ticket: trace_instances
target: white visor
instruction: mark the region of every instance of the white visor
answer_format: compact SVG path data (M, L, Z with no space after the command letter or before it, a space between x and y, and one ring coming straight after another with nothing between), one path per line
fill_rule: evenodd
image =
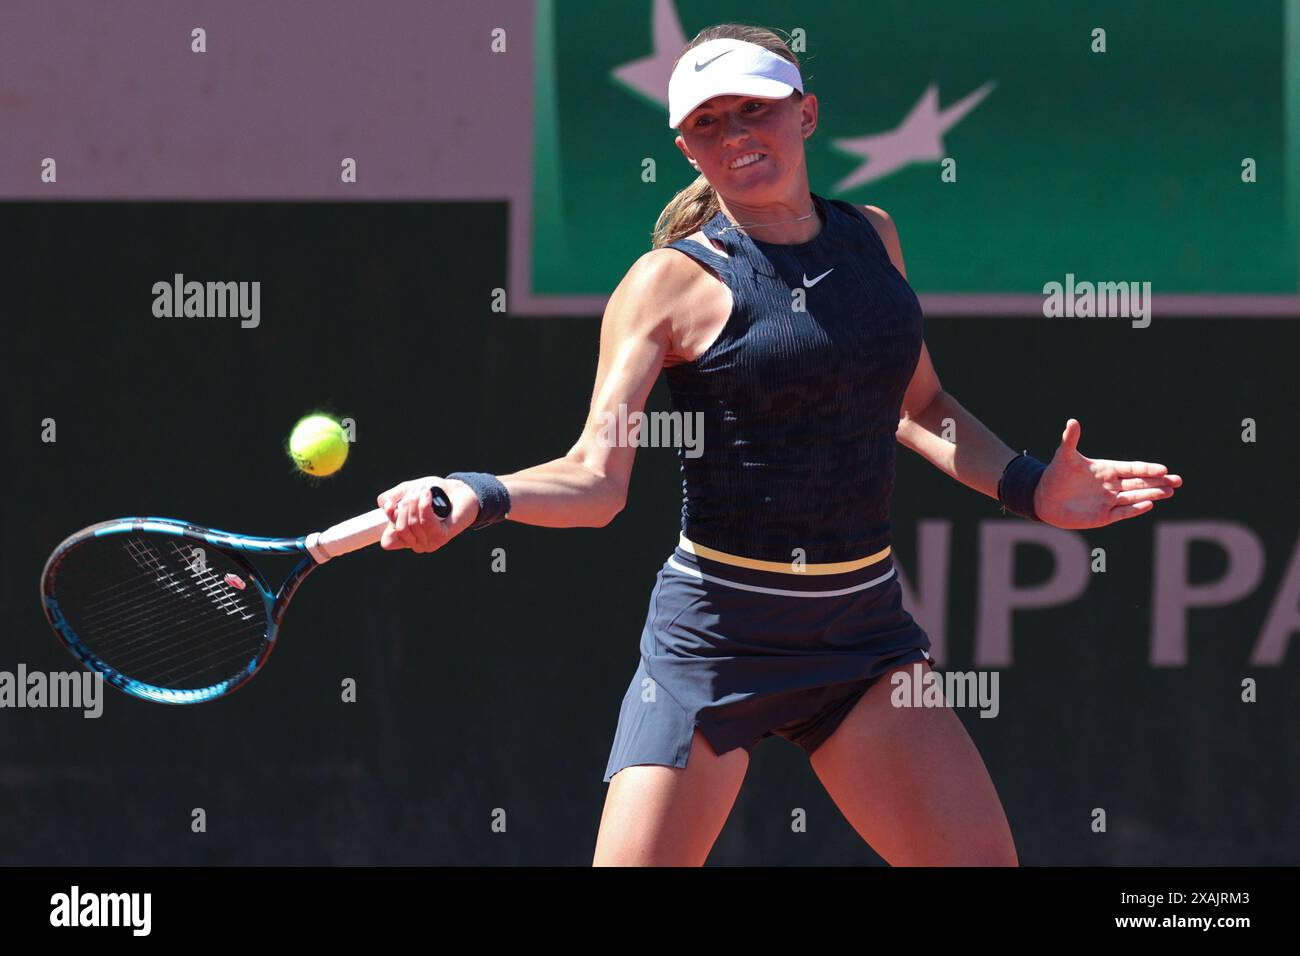
M801 75L795 64L759 45L735 39L717 39L706 42L687 51L674 69L669 82L669 126L676 129L692 111L708 99L722 95L750 95L765 98L784 98L796 90L803 92Z

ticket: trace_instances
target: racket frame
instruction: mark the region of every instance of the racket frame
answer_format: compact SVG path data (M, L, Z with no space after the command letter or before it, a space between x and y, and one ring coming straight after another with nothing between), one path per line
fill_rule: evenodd
M155 517L125 517L97 523L72 534L54 549L43 568L40 586L43 612L61 643L87 668L102 675L107 682L129 694L151 701L174 704L194 704L226 696L243 686L262 668L275 646L287 605L310 572L335 557L379 543L389 523L385 511L377 508L334 525L324 531L296 538L274 538L243 535L213 529L174 519ZM262 650L244 669L232 677L203 689L185 690L164 688L128 677L99 658L76 633L60 607L56 594L59 565L78 545L113 534L162 533L191 540L216 548L241 568L256 586L265 606L268 623ZM264 575L242 554L304 555L277 590L273 592ZM428 487L432 510L439 519L447 519L453 509L443 489L436 485Z
M41 583L42 606L47 620L64 647L87 668L102 675L105 681L131 695L155 702L178 704L200 703L230 694L248 682L263 666L274 648L288 603L307 576L321 563L308 552L307 538L270 538L239 535L168 518L148 517L126 517L98 523L69 536L52 552L42 572ZM205 688L182 690L161 687L131 678L109 665L81 640L62 612L56 594L59 567L65 558L82 543L111 535L143 532L160 533L191 540L219 550L243 569L263 600L267 617L267 629L261 651L245 668L230 678ZM264 575L242 555L251 553L288 555L303 554L303 558L290 572L278 590L273 591Z

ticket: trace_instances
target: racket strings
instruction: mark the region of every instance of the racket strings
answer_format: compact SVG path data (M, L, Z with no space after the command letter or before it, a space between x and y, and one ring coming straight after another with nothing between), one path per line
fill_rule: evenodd
M146 613L120 618L109 625L83 623L80 630L85 644L115 669L142 681L160 686L178 686L180 677L173 663L182 662L190 677L227 662L233 665L219 670L241 670L244 663L256 657L264 641L265 619L213 617L211 613L184 616L163 606ZM230 673L219 673L212 675L224 680Z
M137 542L126 542L126 550L137 562L137 566L141 572L153 571L153 574L130 572L125 576L105 583L97 589L87 592L83 606L89 612L92 608L108 603L119 604L124 590L151 591L156 588L167 588L182 596L185 592L185 587L177 577L167 568L143 560L144 552Z
M174 570L157 563L157 554L153 551L150 562L141 561L139 565L142 570L157 572L152 576L145 574L136 574L110 583L90 594L84 605L88 614L92 613L91 609L107 603L121 604L123 597L133 591L137 593L158 591L157 600L166 600L168 590L184 597L189 589L185 582L177 576ZM191 549L188 556L181 546L172 543L174 555L189 572L201 592L216 599L216 603L223 608L242 609L235 589L208 567L205 558L198 557L195 549ZM135 542L129 542L128 551L135 558Z
M160 605L175 603L174 594L159 590L159 586L150 581L138 585L124 588L111 603L100 601L95 607L84 612L85 621L100 627L113 627L129 625L129 618L148 615ZM240 605L241 617L255 616ZM196 609L203 606L195 603ZM230 612L226 610L226 616L230 616Z
M152 683L171 678L172 673L163 670L171 661L208 659L223 652L246 647L248 638L245 628L220 632L215 630L193 631L195 625L191 625L191 633L181 640L178 629L162 633L147 642L136 641L120 644L112 665L124 673L133 675L149 670L157 673ZM231 639L218 646L218 640Z
M83 625L90 629L128 631L142 624L163 606L174 603L169 578L161 577L151 580L146 578L134 581L120 580L96 592L112 591L112 595L87 602L82 615ZM260 619L262 614L247 607L234 598L224 597L214 603L227 614L239 613L242 620ZM177 625L190 621L204 622L207 616L179 613L174 613L170 620ZM144 641L147 634L133 641L129 639L120 642L119 646L126 648ZM223 582L217 582L233 593L233 588ZM172 633L181 633L186 629L178 626ZM185 591L174 591L183 595Z
M217 548L200 550L190 542L130 535L112 535L81 545L66 556L57 580L61 610L83 645L111 668L137 681L174 690L205 688L242 674L261 656L267 644L268 618L260 588L243 567ZM247 594L229 582L235 579L251 589Z
M173 601L174 596L186 596L187 591L173 587L174 575L151 578L137 576L135 581L121 580L98 590L97 594L112 593L87 602L84 606L83 619L87 624L101 628L126 628L134 623L130 618L139 619L157 610L158 606ZM261 609L252 609L239 599L234 588L210 571L203 572L209 579L199 592L212 600L215 607L228 615L239 614L243 620L261 618ZM217 594L218 589L225 593Z
M218 633L212 626L212 615L205 613L195 614L175 613L168 618L168 626L164 631L151 626L158 612L168 610L154 601L147 607L129 605L122 609L111 609L112 617L108 619L89 615L82 619L82 633L104 633L111 630L122 633L114 643L125 667L128 655L142 655L130 657L132 661L148 660L147 655L160 646L184 649L211 636L216 637ZM242 632L249 621L256 619L250 616L224 622Z

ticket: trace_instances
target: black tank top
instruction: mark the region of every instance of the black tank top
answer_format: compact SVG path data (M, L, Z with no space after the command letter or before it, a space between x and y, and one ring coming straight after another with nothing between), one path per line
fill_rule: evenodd
M762 243L733 228L721 210L701 230L720 242L730 258L685 238L669 245L714 269L731 290L733 309L718 338L696 360L665 369L674 411L702 414L702 454L693 458L677 448L683 477L682 533L695 544L754 559L790 562L799 548L808 564L860 559L889 545L897 429L903 396L919 358L923 334L922 311L912 288L892 264L874 226L852 203L811 195L824 227L811 241L795 244ZM794 290L801 291L804 311L797 311Z

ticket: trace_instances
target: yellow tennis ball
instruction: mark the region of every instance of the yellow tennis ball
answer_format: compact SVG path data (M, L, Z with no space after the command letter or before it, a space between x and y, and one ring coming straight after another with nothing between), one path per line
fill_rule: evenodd
M342 467L348 455L348 442L341 424L326 415L310 415L300 420L292 431L289 442L290 455L300 470L311 475L321 477L332 475Z

